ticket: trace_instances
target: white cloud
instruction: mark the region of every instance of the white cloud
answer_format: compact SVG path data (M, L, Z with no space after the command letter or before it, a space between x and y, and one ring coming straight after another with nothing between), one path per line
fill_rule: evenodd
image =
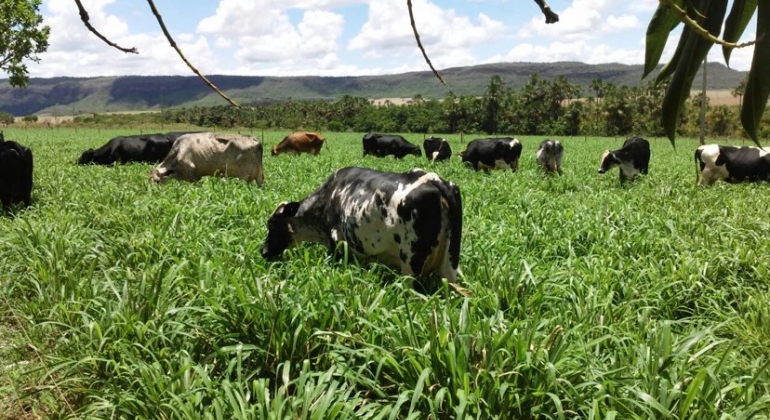
M602 44L589 43L583 40L569 42L553 42L544 46L527 43L519 44L502 57L502 61L536 62L578 61L591 64L604 63L638 64L640 57L644 57L644 49L621 49Z
M427 0L415 0L413 4L413 13L422 44L435 66L439 68L463 65L476 62L471 49L494 39L505 31L505 25L501 22L493 19L480 12L474 20L459 14L454 9L443 9ZM426 65L417 47L405 2L398 0L372 0L369 5L369 13L368 18L357 35L351 39L347 46L349 51L363 51L366 57L378 56L382 54L403 61L408 59L407 70L426 70Z
M300 21L296 25L292 24L287 11L288 7L298 4L305 6L332 7L350 1L344 0L272 2L268 0L259 0L254 2L234 0L221 0L215 14L204 19L198 24L198 33L217 35L217 45L236 45L234 56L235 66L241 74L267 74L276 70L278 75L299 74L318 74L320 70L329 71L336 66L342 67L337 52L339 48L339 40L345 23L343 15L329 11L319 9L305 10Z
M234 44L233 40L229 38L219 37L218 37L215 42L215 46L218 48L223 49L227 49L232 48Z
M638 24L638 18L635 23L632 15L624 15L619 18L614 17L611 13L625 7L626 2L619 0L574 0L571 5L559 13L560 21L555 24L547 24L539 17L534 17L518 32L518 36L525 39L533 37L540 38L579 40L595 39L602 33L615 32L635 28ZM635 25L630 28L626 25Z
M647 13L651 17L654 10L656 10L659 4L659 0L637 0L629 4L629 10L633 12L642 12Z
M159 30L154 34L130 34L128 23L120 17L107 13L104 9L116 0L84 0L83 4L89 14L91 24L101 33L116 44L126 48L136 47L140 54L127 54L107 45L86 29L80 19L76 5L70 0L51 0L45 3L44 22L51 27L50 45L48 51L40 56L41 62L28 65L32 77L72 76L87 77L94 76L190 74L189 69L180 59ZM199 67L201 71L213 70L213 55L205 38L189 34L175 34L171 31L180 47L191 62Z
M626 15L618 16L610 15L606 20L604 25L602 25L601 30L606 33L612 33L624 31L630 29L635 29L640 27L640 23L638 18L634 15Z

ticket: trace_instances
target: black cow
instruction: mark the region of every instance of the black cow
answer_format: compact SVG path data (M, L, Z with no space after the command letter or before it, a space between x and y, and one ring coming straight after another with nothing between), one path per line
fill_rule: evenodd
M174 132L166 134L158 133L115 137L98 149L89 149L82 154L78 161L78 164L86 164L91 163L105 165L110 165L116 163L140 162L147 163L158 163L162 161L170 150L175 140L187 132Z
M608 150L603 153L598 173L602 174L616 166L620 166L620 173L619 177L622 185L626 180L635 178L640 173L647 176L650 157L650 149L649 142L645 139L637 136L626 139L621 149L610 151Z
M471 165L477 172L480 168L486 171L490 169L510 169L514 172L518 170L518 163L523 148L521 142L517 139L510 137L492 138L475 139L470 142L465 150L459 153L463 162Z
M33 179L33 156L31 150L14 141L5 141L3 133L0 131L0 202L4 209L10 209L14 204L23 203L25 207L31 205L31 192Z
M421 156L421 151L419 146L410 143L403 137L399 135L393 135L373 133L368 133L362 138L363 148L363 156L370 154L379 157L384 157L392 154L396 158L400 159L409 154L417 156Z
M447 160L451 157L452 152L449 143L445 139L436 137L429 137L424 140L423 145L426 157L433 162Z
M759 148L746 146L740 147L711 144L698 147L695 152L696 172L696 185L710 185L721 178L730 183L735 183L757 181L770 181L770 153ZM700 181L698 176L703 177Z
M536 153L536 161L539 167L540 167L548 173L555 173L562 174L561 164L564 150L562 145L559 141L547 139L541 142Z
M348 167L336 171L315 191L301 201L280 204L268 220L268 234L262 249L262 256L267 259L277 258L288 248L305 241L324 244L330 253L334 252L339 242L345 241L356 256L368 260L378 261L407 275L420 276L436 272L451 283L456 282L460 253L462 222L462 202L459 188L435 174L416 169L403 173L384 172L356 167Z

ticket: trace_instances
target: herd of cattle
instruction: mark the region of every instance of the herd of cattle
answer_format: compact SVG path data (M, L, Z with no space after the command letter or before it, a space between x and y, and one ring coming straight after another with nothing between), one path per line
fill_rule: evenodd
M336 171L315 191L300 201L281 203L267 220L268 233L261 252L265 260L279 257L288 248L302 242L321 243L332 253L342 241L361 259L380 262L407 275L421 276L436 273L451 283L456 282L462 232L462 201L459 186L418 168L401 174L356 167L347 167ZM157 163L148 176L153 182L162 182L169 178L192 181L213 175L235 177L263 185L263 144L252 136L203 132L173 132L169 133L115 137L99 148L86 150L78 160L78 164L110 164L134 162ZM705 145L695 150L696 183L708 186L720 178L729 182L770 181L770 155L760 148ZM5 210L19 203L29 207L32 186L33 158L29 149L13 141L6 141L0 131L0 199ZM476 170L505 169L517 171L522 151L521 141L511 137L473 139L459 155L463 163ZM603 152L598 171L601 175L618 165L621 183L648 172L650 156L649 142L641 137L630 137L620 149ZM362 139L363 155L404 157L408 155L422 156L422 150L399 135L368 133ZM289 134L271 150L272 156L284 153L320 153L325 141L323 135L307 132ZM562 174L563 145L559 141L547 139L541 142L536 152L536 164L546 172ZM432 162L449 160L452 155L450 144L443 138L431 137L424 140L425 156Z

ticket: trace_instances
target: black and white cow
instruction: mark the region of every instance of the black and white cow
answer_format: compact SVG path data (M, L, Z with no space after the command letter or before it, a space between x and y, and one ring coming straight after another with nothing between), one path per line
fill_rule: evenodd
M115 137L99 148L86 150L78 160L78 164L92 164L110 165L116 163L138 162L147 163L157 163L163 160L178 137L188 133L182 132L174 132L166 134L158 133Z
M696 185L710 185L716 181L721 179L731 183L759 181L770 181L770 153L756 147L740 147L711 144L698 147L695 152L696 174Z
M362 138L363 148L363 156L370 154L379 157L383 157L392 155L399 159L409 154L417 156L421 156L421 152L420 147L409 142L403 137L399 135L395 135L372 133L368 133Z
M477 172L480 168L486 171L490 169L510 169L514 172L518 170L518 164L520 156L522 152L522 144L518 139L510 137L494 138L475 139L470 142L465 150L459 153L463 163L470 164Z
M339 242L345 241L356 256L364 260L375 261L399 270L403 275L424 276L436 272L451 283L456 283L462 232L462 204L460 190L455 184L441 179L438 175L418 169L403 173L384 172L356 167L347 167L336 171L314 192L299 202L285 202L279 205L268 220L268 234L262 249L262 256L267 259L277 258L288 248L303 242L322 243L331 254Z
M603 153L598 171L599 174L603 174L616 166L620 166L620 173L619 178L622 185L627 179L634 179L639 173L647 175L650 157L650 147L649 143L646 139L636 136L627 139L621 148L613 151L608 150Z
M548 173L557 173L562 176L562 171L561 164L564 150L562 144L557 140L552 140L546 139L540 143L536 153L536 164Z
M33 178L33 156L31 150L14 141L5 141L3 133L0 131L0 203L4 209L8 209L18 203L23 203L24 207L31 205L31 194Z
M448 160L451 156L452 152L449 143L445 139L436 137L429 137L424 140L423 145L426 157L432 162Z

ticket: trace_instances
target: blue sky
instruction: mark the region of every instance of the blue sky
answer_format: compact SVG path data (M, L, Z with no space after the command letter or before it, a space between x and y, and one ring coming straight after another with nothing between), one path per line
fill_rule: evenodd
M415 44L404 0L154 0L167 26L188 59L205 74L269 75L319 75L332 76L383 74L428 70ZM438 69L494 62L536 62L577 61L589 63L615 62L629 64L641 64L644 56L644 35L648 21L658 4L657 0L552 0L548 3L560 16L560 23L546 25L539 9L532 0L413 0L418 29L430 58ZM45 0L42 7L45 23L51 26L51 44L48 52L41 56L42 63L28 63L31 76L192 75L167 43L146 2L141 0L83 0L94 26L119 45L138 48L139 55L125 54L109 47L87 31L80 21L74 0ZM733 52L731 67L746 71L750 65L752 48ZM720 48L713 48L708 59L724 63ZM676 36L672 36L663 58L669 58L675 45ZM752 22L742 40L753 39L756 25Z

